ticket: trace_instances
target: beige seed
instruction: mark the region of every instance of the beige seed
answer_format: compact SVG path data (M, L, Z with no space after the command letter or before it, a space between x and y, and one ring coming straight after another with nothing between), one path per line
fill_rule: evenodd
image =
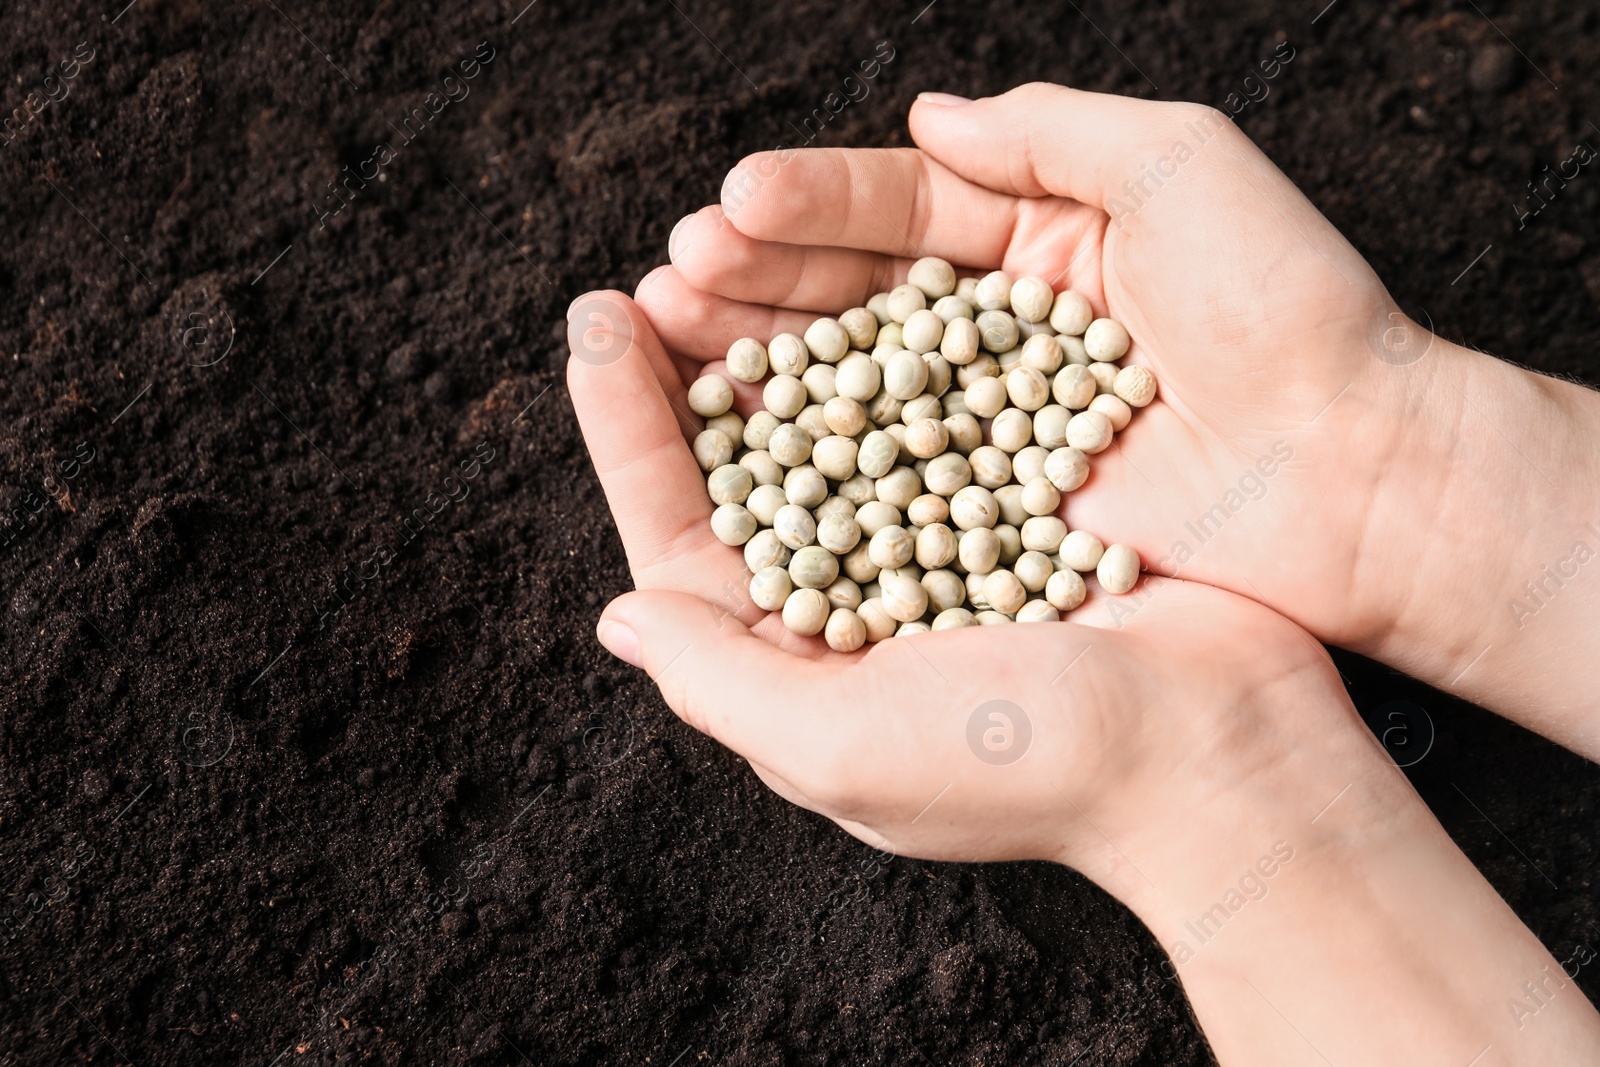
M964 579L967 593L967 601L974 611L981 612L990 608L982 593L983 582L993 567L981 572L970 572L966 574Z
M1048 321L1058 334L1081 336L1095 318L1089 300L1081 294L1070 290L1065 290L1055 296Z
M861 540L861 530L854 519L837 514L830 514L817 519L817 543L832 554L842 556L851 551Z
M936 631L968 627L977 625L976 618L970 610L957 606L941 611L934 619L931 624L931 630Z
M930 624L919 621L900 624L896 632L896 637L907 637L932 631Z
M862 585L875 581L879 575L879 568L872 564L867 553L868 542L863 541L841 558L840 565L845 576Z
M874 499L859 505L855 518L864 538L869 539L881 529L890 526L901 525L902 517L901 510L880 500Z
M1078 489L1087 480L1089 469L1087 457L1080 449L1068 448L1054 448L1045 462L1044 474L1060 492L1067 493Z
M923 257L914 262L908 270L908 284L915 286L930 300L936 300L947 296L954 292L957 282L954 267L947 261L937 257Z
M1016 576L1007 570L997 569L988 574L983 584L983 595L992 608L1005 614L1012 614L1019 610L1026 601L1027 595L1026 591Z
M743 503L762 526L773 526L778 510L790 502L780 484L763 484L755 486Z
M1017 452L1012 458L1013 478L1022 486L1035 478L1044 476L1044 466L1050 450L1039 445L1031 445Z
M1061 497L1060 493L1048 479L1041 476L1031 480L1024 485L1021 495L1021 503L1024 510L1031 516L1043 516L1053 514L1060 505Z
M1124 401L1112 394L1099 394L1092 400L1088 410L1100 412L1110 421L1113 431L1120 432L1126 428L1132 417L1132 410Z
M1048 554L1057 552L1064 540L1068 536L1065 522L1053 515L1029 517L1022 525L1020 532L1020 543L1024 550L1042 552Z
M859 307L847 311L840 315L838 321L847 334L851 347L855 349L868 349L874 343L880 324L871 310L865 307Z
M944 496L930 492L917 497L906 510L906 517L911 524L922 527L945 522L949 515L948 501Z
M974 305L986 311L998 310L1009 307L1012 284L1012 278L1002 270L994 270L979 280L974 291Z
M1012 566L1025 549L1018 527L1000 522L993 529L1001 544L999 563L1003 566ZM1052 521L1048 519L1042 519L1037 521ZM1037 520L1029 519L1029 523Z
M763 406L774 416L779 419L792 419L802 410L807 401L807 390L798 377L782 374L770 377L763 389Z
M927 609L928 598L925 590L919 581L901 575L881 576L879 581L882 592L883 607L891 617L903 623L909 623L920 619Z
M962 366L969 364L977 358L981 344L981 335L976 322L966 318L953 319L945 325L940 342L940 352L951 365Z
M828 478L841 482L856 472L858 447L853 439L846 436L833 435L824 438L814 446L811 459L818 471Z
M947 411L943 420L948 436L948 450L966 455L982 445L982 430L977 420L970 412L952 413Z
M1060 546L1059 555L1062 562L1067 568L1080 573L1087 573L1096 570L1105 550L1101 540L1091 533L1081 530L1074 530L1065 537Z
M1017 452L1029 445L1033 438L1033 421L1028 412L1017 408L1008 408L1001 411L992 421L990 431L992 442L995 447L1009 454Z
M970 485L955 493L951 499L951 519L958 528L965 530L994 527L999 515L999 507L992 493L981 486Z
M927 295L919 288L909 283L898 286L890 292L888 299L888 309L892 321L903 326L916 312L927 309L928 303Z
M760 530L743 545L746 568L755 574L770 566L777 566L786 569L792 554L782 543L772 529Z
M825 364L833 364L841 360L850 349L850 339L844 327L834 318L823 317L815 320L807 329L804 336L804 343L811 357Z
M1096 567L1096 576L1102 588L1114 595L1123 595L1132 590L1139 580L1140 562L1136 552L1129 546L1122 544L1112 544L1106 548Z
M1097 394L1110 394L1114 392L1114 383L1119 369L1111 363L1091 363L1087 369L1096 382Z
M1010 306L1017 318L1033 323L1045 320L1051 312L1054 299L1054 294L1050 284L1041 278L1029 276L1017 280L1011 287L1010 296Z
M1115 320L1107 318L1101 318L1093 321L1084 333L1084 345L1091 359L1102 362L1111 362L1122 358L1127 352L1131 343L1129 335L1124 326Z
M1143 408L1155 398L1157 387L1155 376L1146 368L1138 365L1130 365L1120 368L1113 383L1113 393L1132 408Z
M742 442L745 431L745 420L736 412L731 410L720 415L710 417L705 420L705 430L716 430L725 434L731 443L738 444Z
M976 277L962 277L958 279L954 294L975 307L977 306L977 289L980 279Z
M850 478L840 483L837 494L859 508L862 504L875 499L875 490L874 479L859 472L859 451L858 454L858 473Z
M976 613L975 620L979 626L985 626L1003 624L1009 624L1014 621L1007 616L991 610L986 610Z
M1094 376L1086 366L1070 364L1058 371L1052 382L1052 395L1057 404L1074 411L1086 409L1097 392L1097 384Z
M903 330L900 323L892 321L879 329L873 352L875 356L879 348L903 349Z
M973 482L986 489L995 490L1009 482L1013 474L1013 463L1009 454L994 445L984 445L972 450L967 458L971 468Z
M957 545L957 559L961 568L970 574L977 575L987 574L997 566L1003 549L1000 537L993 529L978 528L962 532Z
M794 424L806 432L814 444L824 438L832 434L825 417L825 403L810 403L795 417Z
M754 486L750 472L740 466L732 464L726 464L719 467L708 476L707 481L708 494L713 502L719 505L731 503L743 504L750 494Z
M1019 623L1056 622L1061 619L1057 611L1045 598L1028 601L1016 614L1015 621Z
M786 497L791 503L807 508L812 508L822 503L828 495L828 485L825 477L811 464L802 464L791 469L786 473L783 486Z
M800 379L811 403L820 405L837 395L836 380L837 372L835 367L826 363L814 363L805 370Z
M805 342L800 336L785 332L773 338L768 345L769 366L773 374L798 377L806 368L810 360L810 354Z
M881 383L881 370L871 357L858 352L851 352L835 368L833 387L837 395L862 404L869 402L878 393Z
M1023 551L1012 567L1013 572L1030 595L1044 590L1049 579L1055 570L1048 555L1036 550Z
M998 378L1000 374L999 364L993 355L986 352L976 357L968 364L957 367L955 375L955 386L964 390L983 378Z
M949 569L930 569L922 577L920 581L928 597L928 610L936 614L961 605L965 600L965 586L963 578Z
M706 417L720 415L728 411L732 405L734 397L733 389L727 379L718 374L708 373L696 379L688 389L688 403L694 413Z
M940 497L948 498L969 485L972 479L972 471L967 459L958 453L947 452L930 460L923 473L924 483L929 492Z
M860 402L841 394L826 402L823 407L823 418L829 430L841 436L853 438L865 429L867 421L866 413Z
M780 423L778 417L768 410L762 410L752 414L744 429L743 442L746 447L755 450L766 450L772 434Z
M853 502L840 495L830 495L813 510L814 517L819 524L825 517L836 515L853 520L857 507Z
M798 550L813 544L816 539L817 530L815 521L807 508L801 505L790 503L779 508L774 518L773 531L784 546L792 550Z
M937 418L923 417L908 425L906 436L907 451L919 458L930 459L944 452L948 446L949 436L947 428Z
M730 462L733 452L733 444L720 430L706 429L696 435L692 450L697 464L704 472L709 473L717 468Z
M1022 365L1030 367L1044 375L1047 379L1058 372L1063 362L1061 348L1052 335L1036 334L1024 341L1019 358Z
M942 338L944 326L943 321L932 310L922 309L911 314L902 326L902 341L906 349L920 354L932 352L937 349Z
M869 544L869 557L873 563L881 569L896 569L904 566L912 560L915 547L915 541L905 528L895 525L885 527L877 531L871 538Z
M766 348L756 338L742 337L737 340L729 347L726 357L726 364L730 375L741 382L752 383L759 381L766 375L768 367L768 357Z
M865 598L861 606L856 612L864 625L866 640L872 644L893 637L899 624L884 608L881 597Z
M1033 435L1038 447L1042 447L1047 455L1049 450L1065 446L1066 442L1066 428L1073 414L1065 407L1059 404L1047 404L1036 412L1033 419Z
M827 587L839 576L839 560L833 553L818 545L812 545L795 550L788 569L791 580L797 588L821 589Z
M888 292L880 292L873 295L867 302L865 306L874 316L880 327L890 321L887 308Z
M843 608L853 611L859 607L864 599L860 586L848 577L840 576L824 590L831 607L835 609Z
M810 434L799 426L792 423L784 423L774 430L767 444L767 450L774 460L785 467L793 467L806 462L811 456L813 444Z
M1007 393L1015 406L1026 412L1033 412L1044 406L1051 396L1051 384L1041 372L1033 367L1020 363L1007 374L1005 381Z
M994 418L1004 409L1007 398L1006 385L998 377L985 377L977 380L967 387L964 394L964 401L971 412L979 418Z
M901 422L908 427L915 422L924 418L931 418L938 419L942 417L942 406L938 398L927 393L924 393L904 403L901 415Z
M1030 517L1022 506L1021 499L1023 491L1023 486L1011 483L993 491L995 499L999 507L999 524L1010 525L1017 528Z
M757 531L757 523L751 513L740 504L727 503L719 506L711 515L711 527L715 536L725 544L732 546L744 545Z
M759 607L767 611L781 611L794 587L785 568L777 566L768 566L755 573L751 579L749 586L751 600Z
M985 311L980 313L975 321L979 330L981 343L984 349L992 353L1001 353L1008 352L1016 346L1019 336L1016 321L1011 315L1003 311Z
M904 511L917 496L921 494L922 484L916 472L910 468L899 467L875 481L875 489L878 499Z
M950 323L959 318L970 320L974 317L975 311L971 304L954 294L950 294L935 300L931 309L947 327Z
M953 380L954 368L938 352L928 352L923 358L928 367L928 380L924 392L936 398L940 398L948 392Z
M943 568L948 566L957 558L957 542L954 532L946 525L936 522L923 527L916 536L914 557L919 566L929 569Z
M964 388L950 390L941 398L943 415L946 419L958 415L971 415L972 413L965 403Z
M793 591L786 600L782 610L782 616L785 626L791 631L804 636L812 636L820 632L826 624L830 611L826 596L819 589L801 588Z
M868 477L876 479L885 475L892 469L899 454L899 447L894 437L883 430L875 430L868 433L859 446L857 460L857 467L860 472Z
M841 653L852 653L860 649L866 642L867 637L865 624L855 612L843 607L833 609L825 625L825 639L830 648Z
M929 378L927 365L919 354L907 351L900 351L891 356L883 372L883 390L896 399L903 401L909 401L922 394Z
M1078 573L1070 568L1052 572L1046 583L1045 590L1046 600L1059 611L1064 612L1074 610L1082 604L1087 594L1086 584Z
M1073 416L1067 426L1067 441L1068 445L1090 455L1097 454L1110 446L1114 435L1111 422L1103 413L1096 411L1083 411Z

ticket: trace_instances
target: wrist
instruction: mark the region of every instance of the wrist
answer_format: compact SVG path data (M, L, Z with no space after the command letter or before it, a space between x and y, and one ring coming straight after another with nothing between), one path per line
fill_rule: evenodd
M1393 592L1381 622L1351 647L1500 713L1592 757L1600 756L1600 660L1570 654L1600 641L1600 451L1593 442L1600 423L1600 394L1437 339L1431 352L1414 367L1376 367L1379 373L1407 375L1396 393L1408 431L1379 498L1397 505L1373 526L1383 529L1382 546L1406 546L1387 571Z

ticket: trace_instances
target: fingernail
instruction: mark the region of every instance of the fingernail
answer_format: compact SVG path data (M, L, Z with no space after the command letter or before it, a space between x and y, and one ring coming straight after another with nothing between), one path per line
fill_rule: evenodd
M918 94L917 101L938 106L954 107L971 103L970 99L951 94L939 92L923 92Z
M574 309L591 295L591 292L586 292L581 294L570 303L566 313L565 318L570 324Z
M622 624L609 620L601 620L597 628L597 636L602 646L618 658L635 667L642 667L638 637L632 629Z
M693 217L686 215L675 225L670 235L668 245L669 259L675 263L681 250L681 233L685 225Z

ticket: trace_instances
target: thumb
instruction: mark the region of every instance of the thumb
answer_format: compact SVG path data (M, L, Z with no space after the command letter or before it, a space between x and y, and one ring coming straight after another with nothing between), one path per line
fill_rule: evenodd
M805 769L818 766L823 747L835 745L844 727L845 702L834 698L846 666L810 660L785 652L752 634L735 616L699 598L685 594L653 590L628 593L608 604L597 627L597 638L613 654L646 672L659 688L666 703L682 719L747 758L803 786Z
M1011 195L1030 197L1049 195L1067 197L1110 212L1113 200L1138 194L1140 180L1147 186L1174 176L1154 174L1154 165L1177 155L1187 159L1219 135L1241 136L1226 115L1215 109L1194 104L1161 102L1077 90L1046 83L1032 83L991 98L969 101L940 94L922 94L913 106L909 121L912 137L923 151L971 182Z

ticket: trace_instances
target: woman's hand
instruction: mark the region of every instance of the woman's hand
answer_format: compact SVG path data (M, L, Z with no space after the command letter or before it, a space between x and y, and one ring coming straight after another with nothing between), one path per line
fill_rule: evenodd
M726 179L721 203L682 220L670 240L672 263L641 282L637 299L683 368L720 359L734 338L800 331L818 314L836 314L903 280L913 258L936 254L978 273L997 265L1079 291L1131 330L1134 360L1155 370L1161 391L1062 506L1067 523L1134 546L1152 571L1213 584L1270 605L1326 641L1373 655L1508 714L1590 755L1600 755L1600 707L1583 681L1529 653L1511 603L1594 522L1589 548L1600 554L1600 456L1583 424L1600 416L1600 402L1574 387L1538 378L1438 340L1403 316L1363 258L1231 122L1213 109L1029 85L993 99L953 103L935 94L914 106L909 123L919 150L789 150L746 158ZM1600 573L1550 615L1600 619ZM1138 599L1116 606L1117 622L1145 609ZM1518 522L1484 522L1511 503Z
M774 790L878 848L909 856L960 861L1042 858L1075 866L1130 906L1167 948L1222 1062L1468 1062L1487 1042L1511 1045L1507 1062L1555 1062L1598 1034L1593 1010L1576 994L1525 1038L1483 1007L1555 963L1462 857L1360 722L1323 650L1286 619L1240 596L1186 581L1148 577L1143 608L1114 626L1115 598L1096 597L1067 622L978 627L891 639L858 654L837 655L816 638L798 638L747 600L742 556L709 533L710 503L688 445L684 377L637 307L620 292L583 296L570 311L569 389L639 588L609 605L598 628L605 647L651 674L674 712L742 755ZM1372 1018L1369 989L1402 997L1409 1016L1396 1033L1349 1021Z

